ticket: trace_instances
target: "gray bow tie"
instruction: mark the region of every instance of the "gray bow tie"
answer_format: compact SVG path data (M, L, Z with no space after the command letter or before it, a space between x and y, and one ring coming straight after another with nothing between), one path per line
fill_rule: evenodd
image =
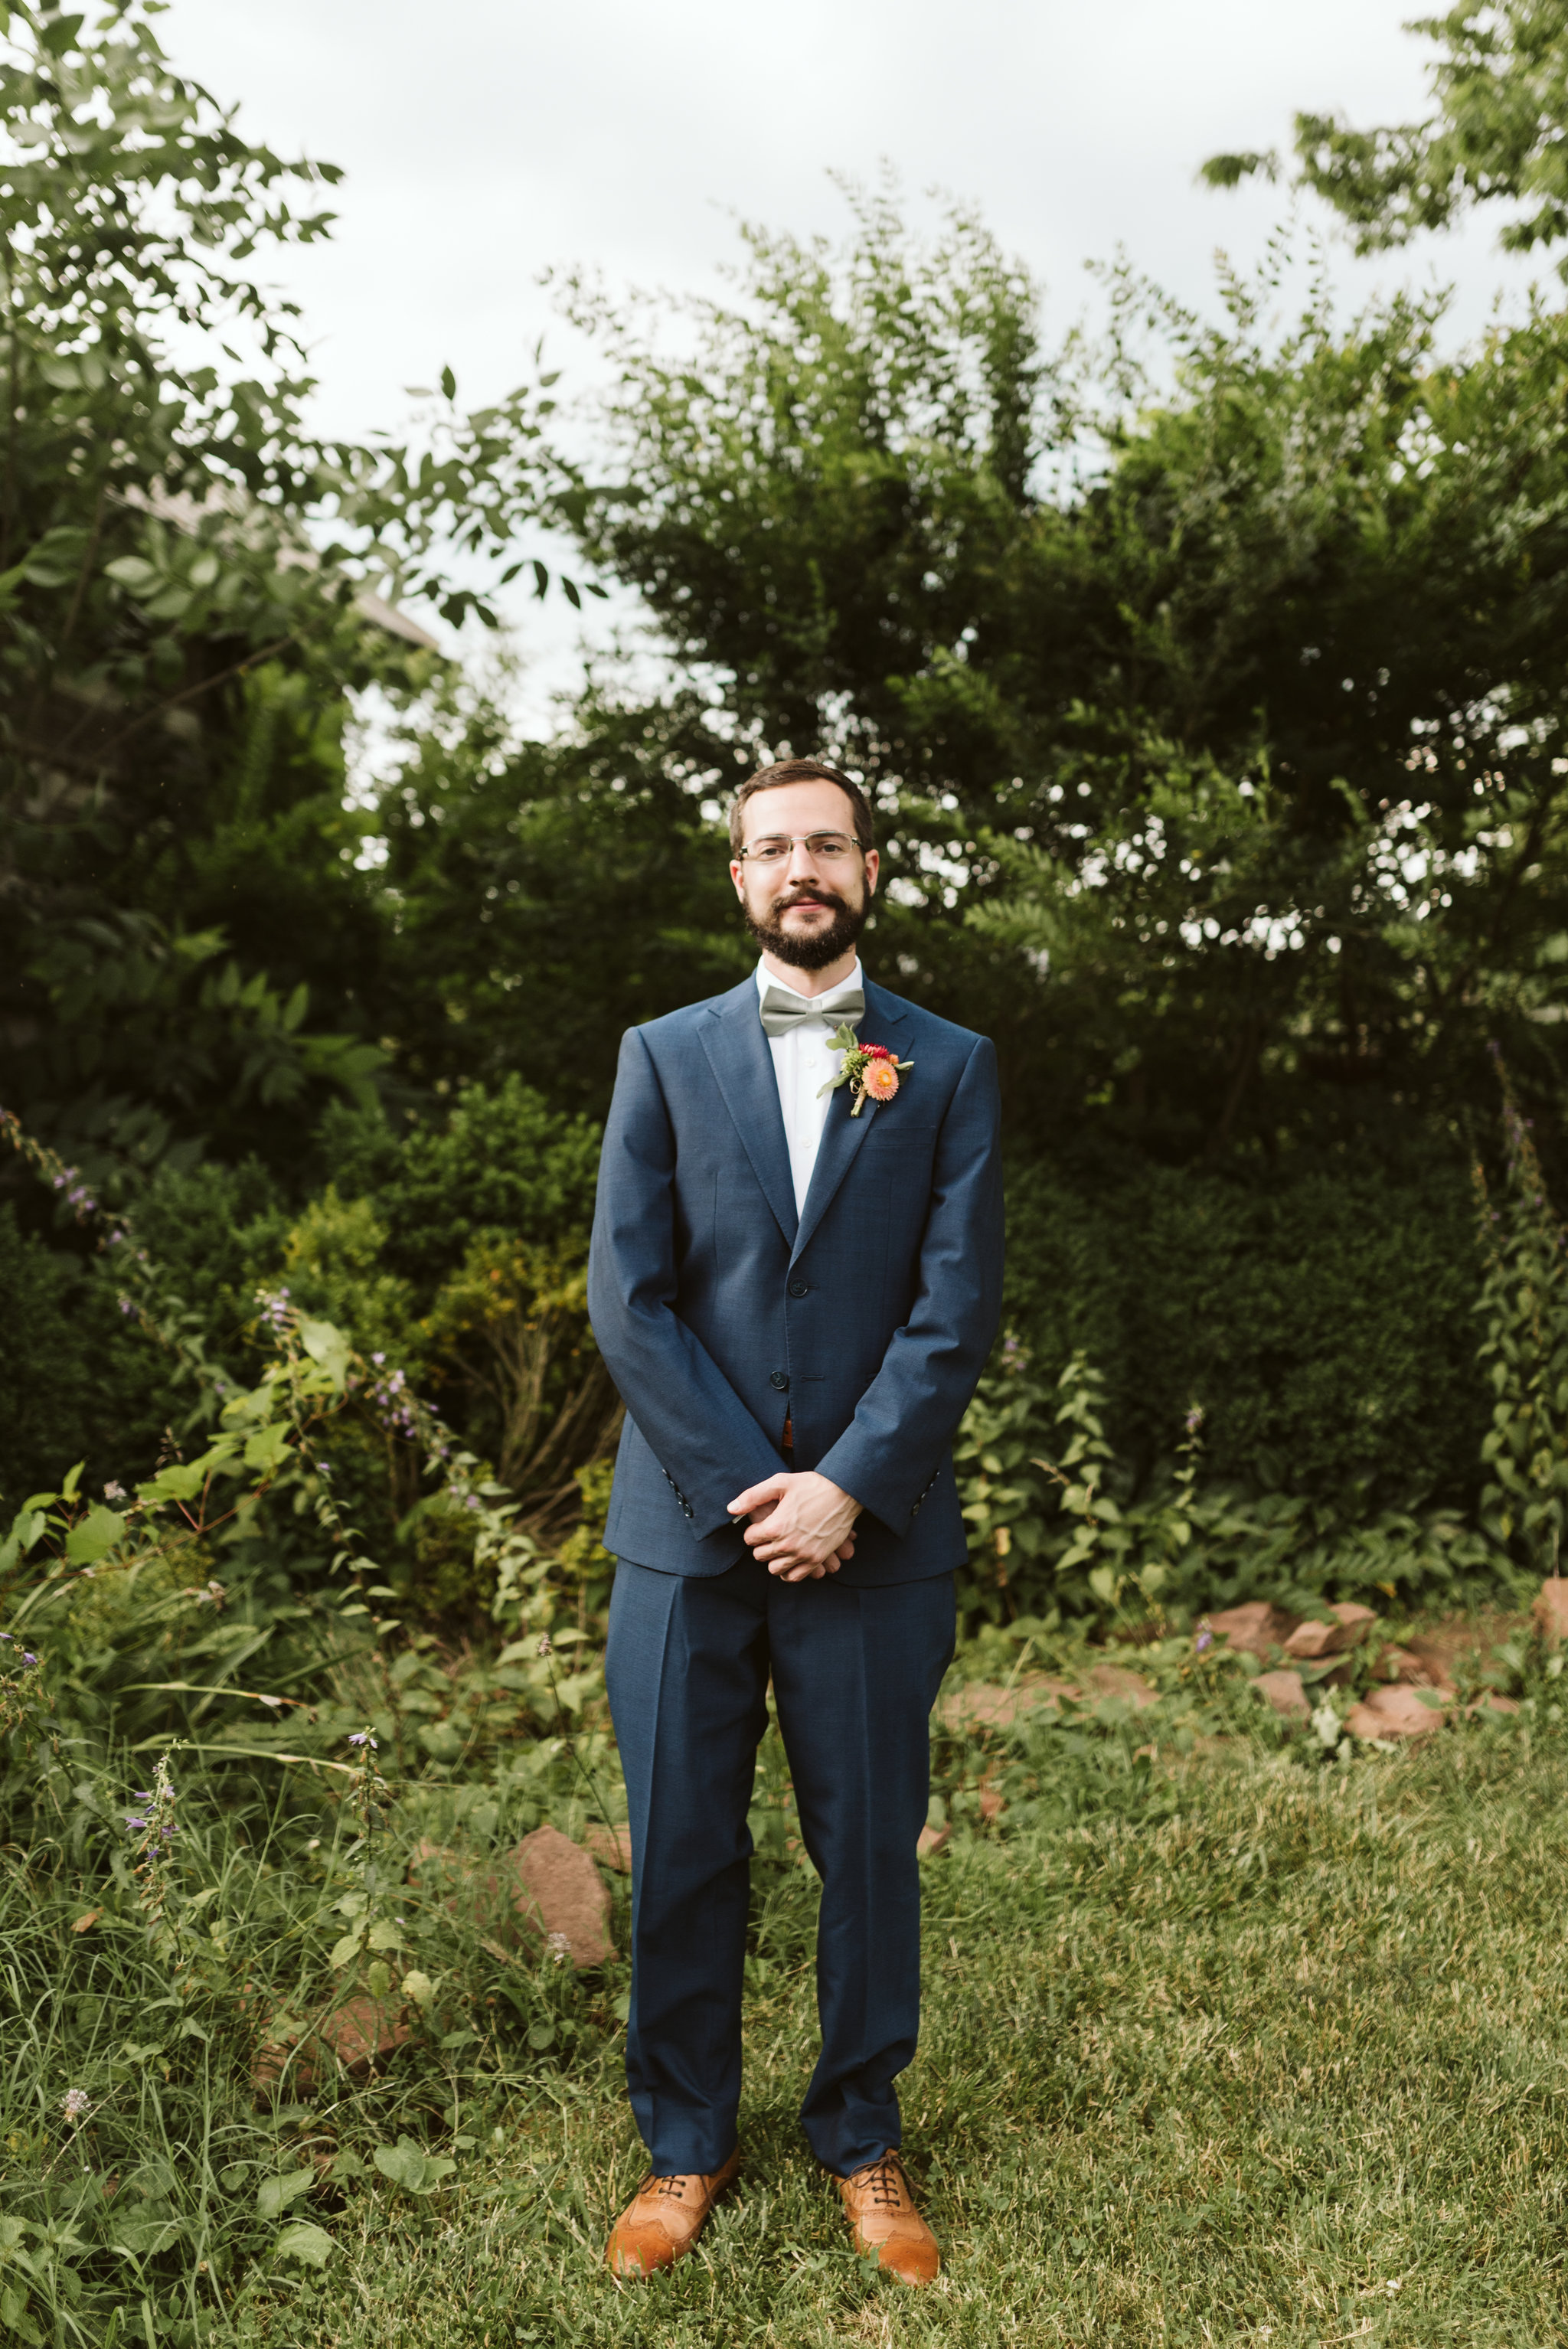
M854 1027L864 1016L865 1006L862 989L855 988L839 995L826 1008L770 985L761 999L761 1024L769 1037L780 1037L809 1022L820 1021L830 1031L845 1021Z

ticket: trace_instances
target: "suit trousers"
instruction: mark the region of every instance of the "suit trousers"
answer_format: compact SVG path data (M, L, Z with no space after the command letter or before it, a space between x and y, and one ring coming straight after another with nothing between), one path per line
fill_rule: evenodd
M770 1675L805 1847L822 1881L816 1960L821 2050L800 2115L812 2152L832 2172L843 2176L902 2141L895 2079L914 2056L920 2012L920 1886L916 1843L929 1804L929 1716L954 1642L953 1575L872 1588L844 1588L831 1576L789 1585L750 1558L715 1577L680 1577L619 1561L611 1603L605 1677L629 1800L634 1881L633 1975L626 2056L631 2104L655 2174L715 2172L735 2149L741 2077L741 2008L752 1843L747 1824Z

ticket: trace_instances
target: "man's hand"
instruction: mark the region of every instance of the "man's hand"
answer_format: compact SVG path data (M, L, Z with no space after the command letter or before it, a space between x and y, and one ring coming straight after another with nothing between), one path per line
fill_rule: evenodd
M731 1516L753 1517L744 1537L756 1557L783 1580L794 1582L834 1572L853 1555L852 1527L861 1505L817 1472L780 1472L745 1490L727 1506Z

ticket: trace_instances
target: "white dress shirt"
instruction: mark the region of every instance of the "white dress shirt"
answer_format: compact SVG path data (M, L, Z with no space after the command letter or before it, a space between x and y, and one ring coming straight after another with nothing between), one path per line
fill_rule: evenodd
M803 1211L831 1096L820 1092L838 1071L840 1054L830 1046L830 1031L840 1024L835 1017L824 1023L812 1019L769 1040L788 1146L797 1215ZM851 974L824 994L809 999L758 962L757 976L759 1003L771 987L830 1013L848 991L863 988L863 975L857 957Z

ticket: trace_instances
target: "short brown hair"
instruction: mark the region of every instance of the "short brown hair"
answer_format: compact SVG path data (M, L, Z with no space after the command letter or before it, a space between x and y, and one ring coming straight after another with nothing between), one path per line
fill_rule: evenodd
M748 778L738 791L729 811L728 826L731 854L738 854L744 843L743 812L748 801L759 792L784 785L820 780L837 786L850 801L853 812L855 839L864 852L875 846L874 818L872 803L863 790L838 769L823 761L807 759L792 759L766 766Z

